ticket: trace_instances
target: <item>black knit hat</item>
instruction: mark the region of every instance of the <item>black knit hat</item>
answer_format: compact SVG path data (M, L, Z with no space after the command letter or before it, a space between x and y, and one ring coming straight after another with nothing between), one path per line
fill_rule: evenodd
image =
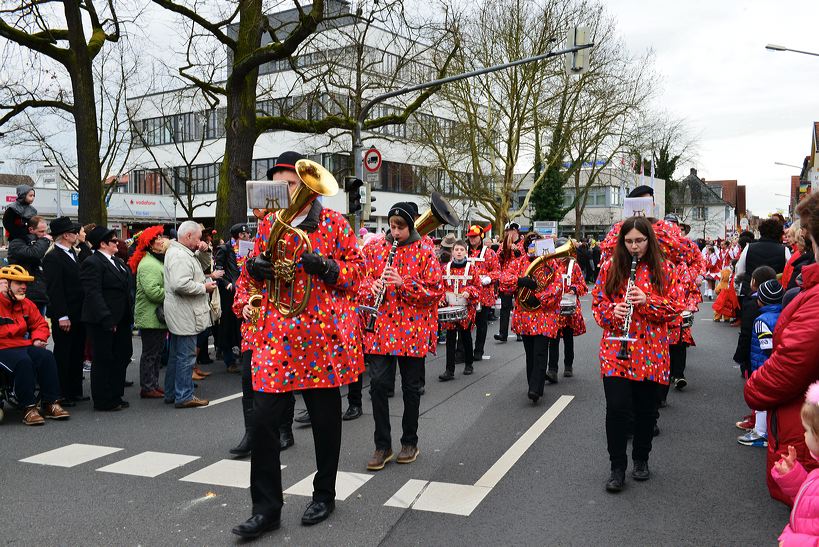
M398 216L404 219L411 229L414 225L414 215L417 208L413 208L413 204L410 202L398 202L389 209L388 217Z
M764 305L781 304L784 296L784 291L780 283L775 279L771 279L761 284L758 289L758 300Z
M629 198L642 197L647 194L654 198L654 189L649 186L645 185L641 185L633 189L627 196Z
M250 231L247 224L243 223L238 223L231 226L230 231L231 235L235 238L241 233L250 233Z

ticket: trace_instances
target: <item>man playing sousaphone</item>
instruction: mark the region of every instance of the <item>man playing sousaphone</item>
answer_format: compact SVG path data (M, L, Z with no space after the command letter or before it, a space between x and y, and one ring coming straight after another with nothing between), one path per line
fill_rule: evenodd
M418 455L418 426L421 379L425 357L436 342L435 321L438 303L443 295L441 267L432 247L423 241L414 224L414 208L408 202L400 202L390 207L388 215L390 230L386 237L373 239L364 248L366 275L362 284L360 298L362 303L368 305L378 304L379 314L372 321L368 318L364 336L365 350L370 368L371 393L375 431L375 452L367 463L367 470L379 470L395 458L392 448L388 394L392 381L396 361L400 371L404 406L402 424L401 450L397 457L397 462L406 464L414 462Z
M262 298L257 326L259 331L252 344L252 382L254 393L254 431L251 458L251 495L253 506L251 518L232 529L233 533L249 539L278 528L283 501L279 453L279 426L287 409L290 391L301 390L311 417L317 468L312 499L302 517L302 525L313 525L326 519L334 509L335 486L341 442L341 400L339 386L354 382L365 369L354 299L360 284L364 264L353 231L342 214L323 207L315 198L318 194L331 195L338 191L338 185L331 175L319 165L294 152L286 152L278 157L276 179L287 182L292 202L287 209L269 213L260 221L254 249L241 275ZM306 242L293 226L306 233ZM312 245L312 253L305 250L307 240Z

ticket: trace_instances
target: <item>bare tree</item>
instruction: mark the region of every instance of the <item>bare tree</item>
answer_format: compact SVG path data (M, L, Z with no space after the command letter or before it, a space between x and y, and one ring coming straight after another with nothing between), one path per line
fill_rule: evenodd
M360 3L358 13L332 12L342 4L325 4L324 0L315 0L308 11L303 10L298 2L293 1L293 11L282 13L281 9L286 4L264 5L262 0L244 0L225 3L220 11L207 18L197 1L191 4L170 0L152 0L158 5L182 16L190 30L185 64L179 70L180 75L202 90L214 105L224 100L226 105L225 128L225 150L217 193L217 229L224 233L230 224L246 217L246 195L245 182L251 175L253 145L261 133L272 130L286 130L305 133L323 134L335 128L350 130L355 126L354 107L347 115L335 111L330 102L326 103L327 115L312 117L291 116L281 111L261 113L257 111L260 69L271 63L285 62L297 64L308 60L305 42L319 31L328 33L341 24L366 25L369 20L365 13L381 13L380 2ZM365 128L370 129L403 122L434 90L420 93L399 112L367 121ZM215 83L213 77L218 71L212 60L218 47L227 48L227 79L222 83ZM265 6L277 12L265 12Z
M9 73L0 85L0 129L20 115L34 110L52 113L58 111L68 113L74 121L77 164L77 184L80 189L79 216L81 222L104 222L106 217L102 184L102 176L96 83L93 66L94 60L109 42L117 42L120 38L120 22L113 0L104 2L92 0L30 0L22 3L5 1L0 4L0 37L7 39L1 55L5 66L20 66L24 69L19 73ZM70 81L70 92L61 84L67 77Z

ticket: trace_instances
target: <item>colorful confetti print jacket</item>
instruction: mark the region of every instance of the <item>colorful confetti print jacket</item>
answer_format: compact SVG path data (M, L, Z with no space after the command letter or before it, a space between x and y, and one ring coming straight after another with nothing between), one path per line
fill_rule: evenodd
M244 264L241 269L241 273L234 286L234 298L232 306L233 311L240 322L240 329L241 339L240 350L243 352L254 349L255 342L255 338L259 331L258 325L243 320L242 310L249 301L248 284L249 277L244 272Z
M470 259L474 264L473 268L476 268L479 280L479 302L482 307L494 307L496 299L496 284L499 280L500 274L500 266L497 253L487 246L482 246L481 249L470 249L468 254ZM491 279L491 283L485 286L480 283L480 277L487 276ZM483 251L483 260L479 260Z
M454 292L456 280L446 280L447 266L449 266L449 275L461 276L465 275L469 275L469 280L459 280L458 292L467 297L467 306L468 314L466 318L460 321L441 322L441 328L445 330L470 329L474 323L478 301L480 295L481 287L478 271L474 264L470 264L468 274L464 273L466 266L466 262L458 267L453 260L447 265L443 269L445 293ZM441 304L444 307L449 305L444 298Z
M441 266L431 246L423 239L397 247L393 265L403 280L403 286L397 289L392 285L388 285L380 309L381 313L375 324L375 333L364 332L364 350L366 354L424 357L435 348L437 340L437 307L444 293ZM365 276L359 292L359 302L366 305L373 305L372 285L382 274L392 242L387 236L371 239L363 249L365 264Z
M570 316L557 316L559 331L566 327L571 328L574 336L580 336L586 332L586 328L580 301L580 296L585 296L588 292L588 287L586 283L580 266L575 262L573 268L571 281L569 286L573 289L576 296L576 310L574 314ZM554 278L555 282L560 286L562 282L562 275L566 273L568 268L568 260L560 260L557 269L557 274ZM567 290L566 294L570 294Z
M253 352L251 367L254 391L278 393L304 389L336 387L354 382L364 370L364 362L359 325L354 298L360 286L363 269L363 259L354 234L343 215L314 202L306 219L298 227L307 232L314 252L335 261L339 270L338 278L331 287L318 276L310 275L312 288L306 309L297 316L286 318L268 301L266 284L249 277L246 267L241 274L247 284L253 284L263 295L262 315L257 326L259 330L251 343ZM260 222L253 252L254 257L265 250L274 216L270 213ZM307 275L298 264L294 290L297 301L303 294ZM289 256L296 245L294 234L288 234L284 239Z
M561 295L561 284L553 282L555 277L551 264L539 269L535 274L534 278L544 290L532 292L540 301L540 305L535 311L528 311L523 308L518 301L516 291L515 298L515 307L512 319L512 331L519 335L541 335L551 338L556 338L558 331L558 314ZM515 279L517 283L517 277L523 277L530 263L529 257L524 254L514 264L512 271L516 272Z
M601 376L616 376L638 381L648 380L667 385L669 381L669 356L668 323L676 319L683 309L684 295L673 266L669 261L663 261L663 274L665 278L665 294L658 294L650 281L650 273L646 263L638 262L635 284L646 293L647 299L645 304L635 306L629 335L637 340L629 343L631 361L620 361L615 358L621 342L607 340L607 336L622 336L622 321L614 316L614 306L624 300L625 285L614 295L608 295L603 291L612 260L603 263L593 294L593 312L596 321L603 329L599 355L601 366Z
M689 246L684 240L689 240L682 233L677 225L663 220L653 220L652 226L656 235L660 249L666 259L670 260L674 264L686 263L687 264L694 259L690 252ZM601 259L601 264L611 257L611 253L617 243L617 239L622 225L622 220L614 225L600 246L602 254Z

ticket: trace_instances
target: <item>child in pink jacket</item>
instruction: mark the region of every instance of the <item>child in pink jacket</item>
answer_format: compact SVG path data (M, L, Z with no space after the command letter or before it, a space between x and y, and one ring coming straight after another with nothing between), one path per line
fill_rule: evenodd
M783 454L781 459L775 463L770 473L785 494L790 497L793 504L789 523L779 537L779 546L819 546L819 468L808 473L797 460L796 449L792 446L788 446L788 455ZM805 441L812 457L819 461L819 382L815 382L809 387L801 412L802 425L805 430Z

